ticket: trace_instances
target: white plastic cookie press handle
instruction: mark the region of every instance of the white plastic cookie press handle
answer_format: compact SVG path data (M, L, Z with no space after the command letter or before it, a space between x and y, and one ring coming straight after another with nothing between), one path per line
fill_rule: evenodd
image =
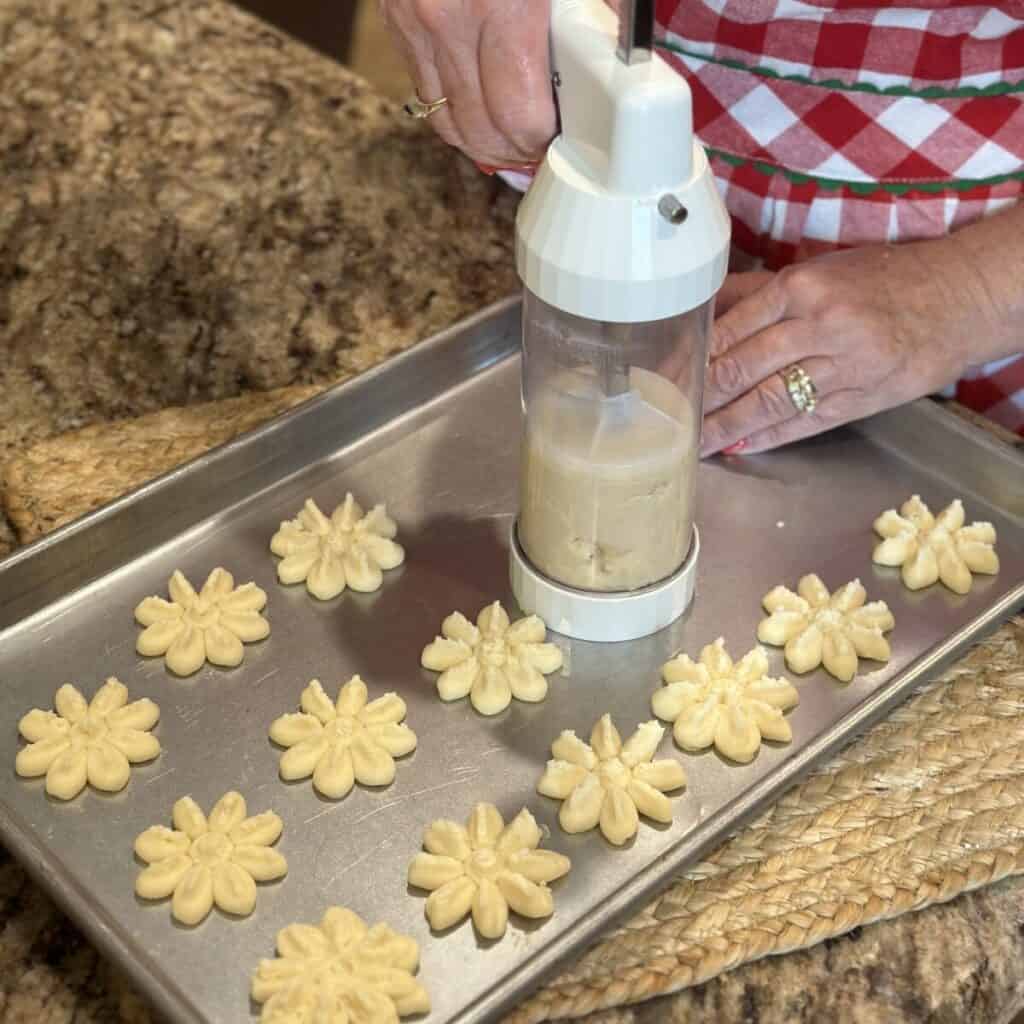
M551 306L594 320L628 323L663 319L698 307L716 293L726 273L730 224L702 148L693 140L690 90L683 78L655 53L650 60L628 65L617 57L617 16L600 0L553 0L551 33L553 73L563 125L520 208L517 219L517 266L525 287ZM659 212L659 203L669 196L686 211L680 223Z
M690 91L685 81L659 57L637 64L626 64L618 55L618 20L603 0L553 0L551 29L553 73L558 79L557 95L561 116L560 152L597 185L619 196L642 196L672 188L690 177L692 157L692 107Z

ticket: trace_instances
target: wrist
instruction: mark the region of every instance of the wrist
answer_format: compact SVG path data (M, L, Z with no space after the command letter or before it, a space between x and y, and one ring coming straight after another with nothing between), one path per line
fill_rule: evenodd
M909 244L919 261L918 271L927 283L928 300L922 309L909 299L911 316L922 316L923 328L932 332L926 347L933 354L935 375L930 383L936 391L958 380L971 364L988 361L986 356L978 358L978 339L989 335L988 299L979 283L974 281L974 272L966 269L966 254L961 243L953 235Z
M948 269L947 293L963 303L970 315L966 324L968 354L967 365L975 365L1024 351L1024 276L1019 272L1024 263L1024 203L1007 211L963 228L941 240L949 254L946 259Z

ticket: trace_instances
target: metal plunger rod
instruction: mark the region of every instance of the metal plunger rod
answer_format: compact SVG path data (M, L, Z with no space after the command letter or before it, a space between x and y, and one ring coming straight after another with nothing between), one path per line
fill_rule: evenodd
M598 368L601 390L605 396L612 397L622 394L630 390L629 368L625 356L631 336L632 324L605 324L606 339L610 342L604 353Z
M651 59L654 40L655 13L655 0L621 0L619 12L619 33L617 55L622 62L628 65L638 64ZM629 371L625 360L613 350L603 358L599 369L602 390L607 397L621 394L629 390ZM609 324L606 329L610 337L616 340L621 348L625 348L630 336L630 324Z
M628 65L650 60L654 42L655 10L655 0L621 0L619 20L619 41L617 52L618 58Z

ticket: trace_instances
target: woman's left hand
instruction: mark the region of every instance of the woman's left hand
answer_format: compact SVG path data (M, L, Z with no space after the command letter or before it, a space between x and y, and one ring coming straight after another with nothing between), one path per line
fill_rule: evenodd
M873 246L830 254L774 273L760 272L730 275L719 296L704 398L704 419L701 455L764 451L937 391L956 380L967 365L972 336L988 329L984 293L967 269L970 264L953 237L895 246ZM815 384L817 399L814 411L798 413L781 374L798 363Z

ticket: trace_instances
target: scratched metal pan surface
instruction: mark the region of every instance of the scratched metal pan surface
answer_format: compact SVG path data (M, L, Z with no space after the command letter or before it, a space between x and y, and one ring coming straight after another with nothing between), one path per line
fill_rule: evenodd
M517 1003L548 973L803 774L946 664L972 640L1024 603L1024 461L926 403L776 454L709 463L700 470L702 550L696 602L681 622L643 641L610 646L555 639L565 653L566 671L552 678L548 700L483 719L465 703L442 704L418 657L448 611L472 613L496 597L510 603L505 560L516 491L519 428L518 306L510 301L14 556L0 567L0 771L0 820L4 840L101 947L127 967L151 999L175 1021L249 1020L248 979L260 959L272 955L275 932L293 921L317 922L327 905L341 904L416 937L422 948L421 977L434 999L430 1021L481 1021ZM551 741L566 727L586 736L599 713L612 712L623 733L649 718L662 661L723 636L734 653L751 647L765 591L816 570L832 587L858 576L896 612L892 662L845 687L818 673L801 680L791 746L766 746L746 768L678 751L667 734L659 755L679 757L690 776L670 827L644 825L630 846L613 850L597 833L568 837L557 828L557 805L534 793ZM405 872L426 824L437 817L464 818L479 800L494 801L507 816L526 805L551 832L547 845L572 857L572 873L554 885L556 913L547 921L525 927L515 919L500 944L480 943L469 923L433 938L423 917L423 896L406 889ZM174 925L166 902L146 906L133 895L135 836L152 823L169 824L172 802L189 793L206 808L230 787L243 792L253 813L273 807L286 823L279 847L290 863L285 880L260 886L255 914L235 921L216 911L196 930ZM113 797L87 791L67 805L46 798L41 782L15 778L16 722L31 706L49 707L56 687L71 680L89 693L109 674L161 705L161 758L133 771L129 787ZM375 695L392 689L403 696L420 745L383 792L356 788L342 801L321 800L308 783L282 784L267 726L296 705L302 687L316 676L331 690L358 671ZM186 682L169 676L161 661L137 658L132 608L146 595L163 593L174 568L199 582L219 564L267 589L271 633L234 671L207 667ZM330 509L350 490L367 504L385 500L398 521L408 560L374 595L345 594L325 604L277 583L268 539L311 496ZM991 519L999 529L1002 572L959 598L938 587L911 596L893 572L871 566L871 521L915 491L935 507L963 495L970 518Z

